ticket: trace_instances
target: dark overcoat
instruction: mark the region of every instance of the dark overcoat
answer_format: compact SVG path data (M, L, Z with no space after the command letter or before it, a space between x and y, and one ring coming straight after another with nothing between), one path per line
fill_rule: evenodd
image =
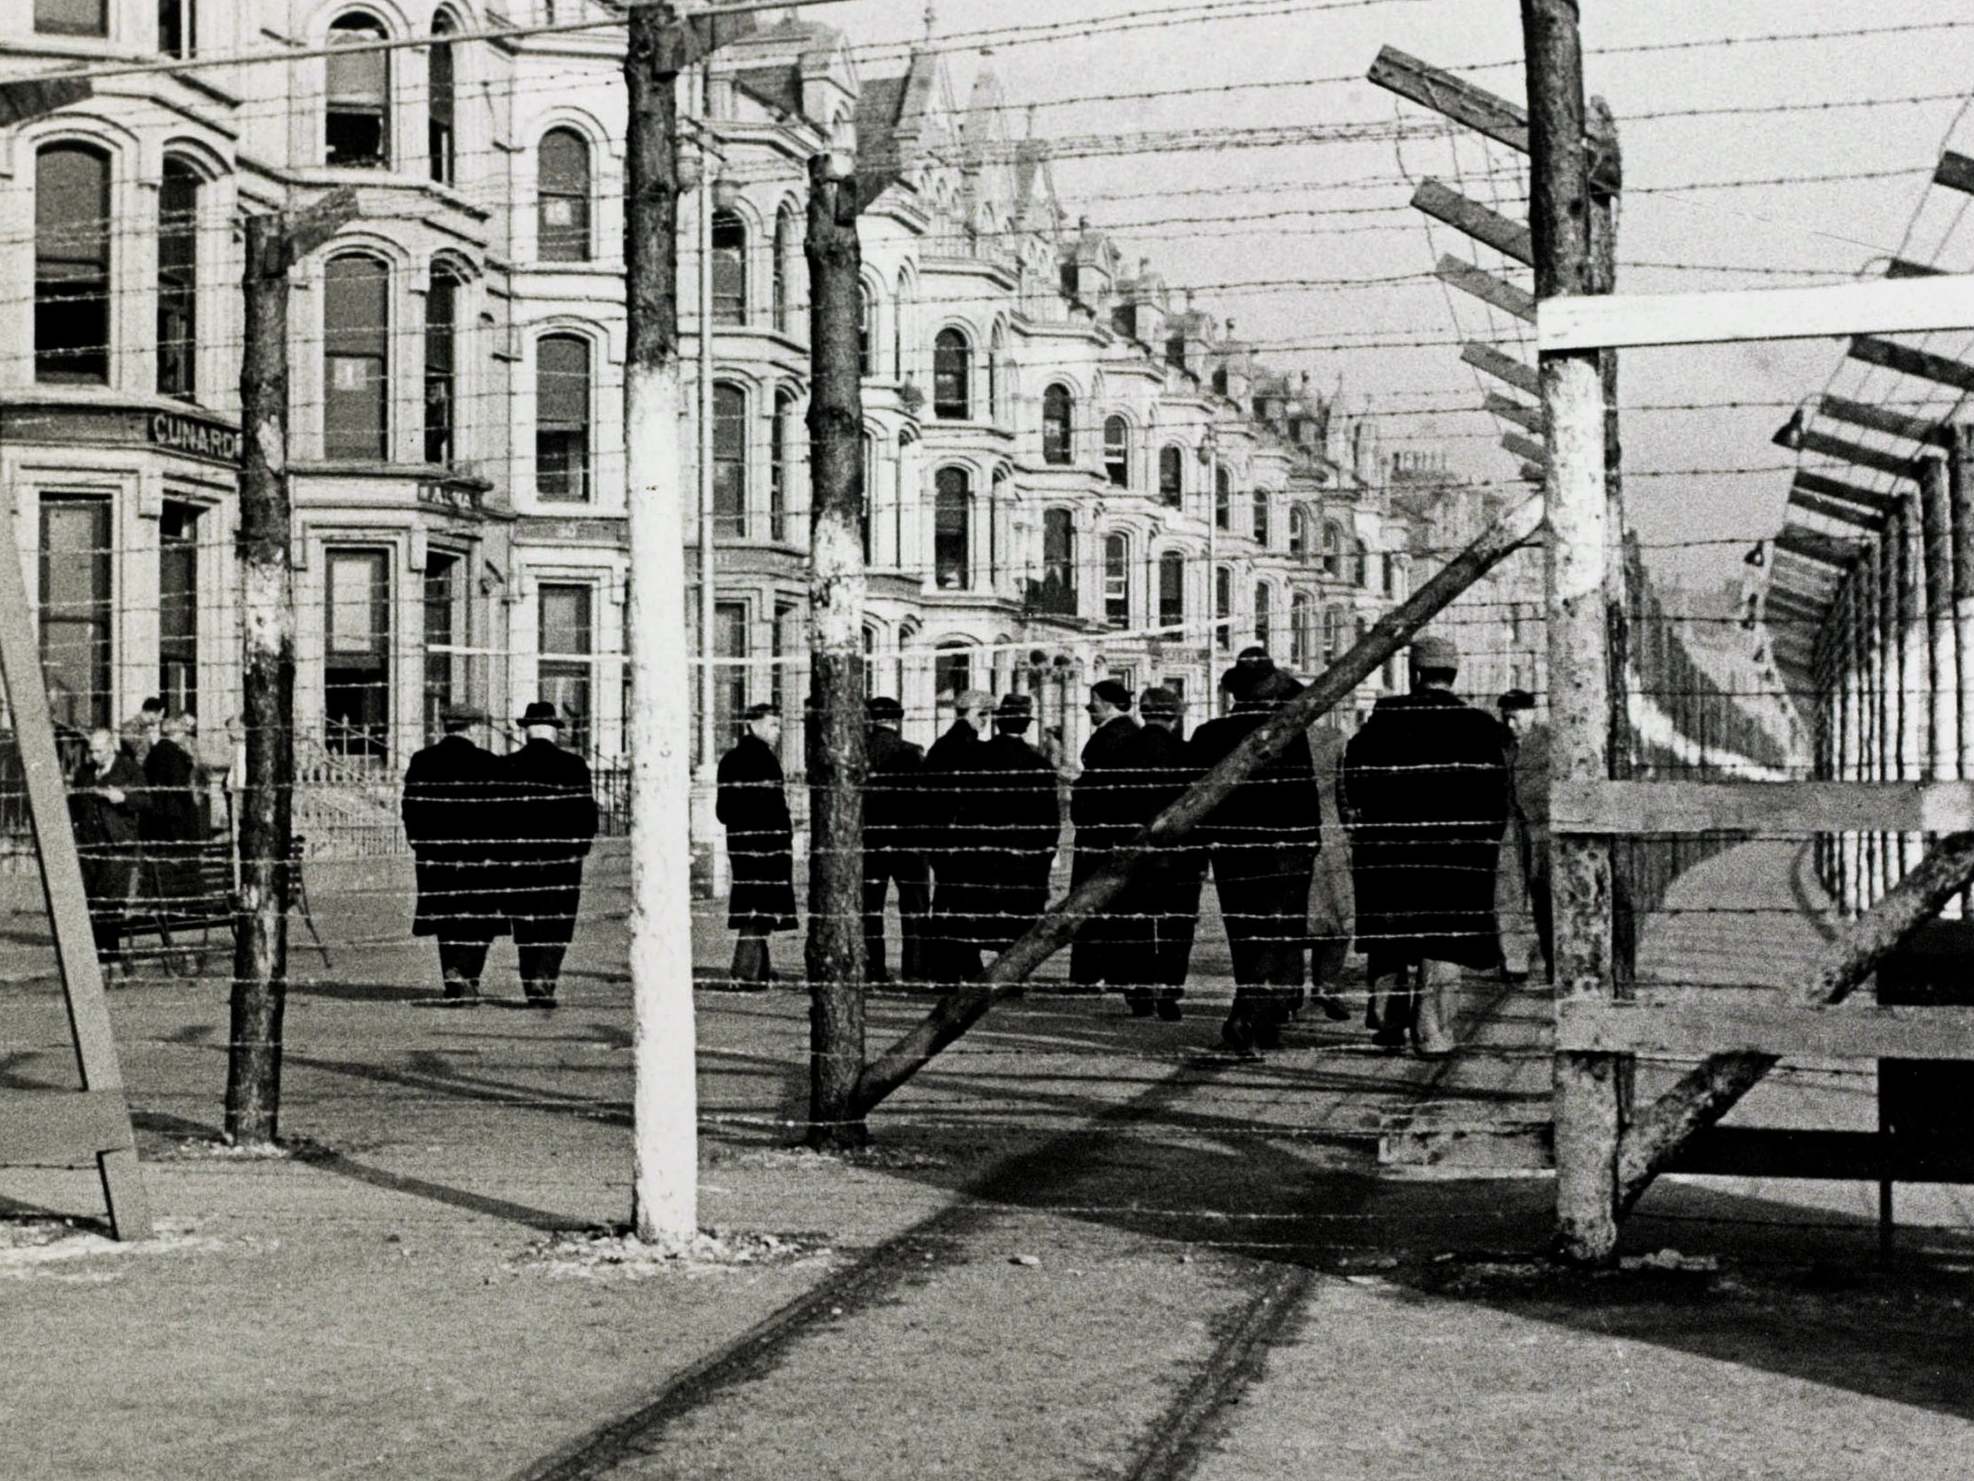
M1499 845L1511 810L1509 779L1499 722L1441 689L1380 698L1369 720L1347 743L1339 784L1339 811L1351 836L1357 939L1377 975L1401 963L1432 959L1485 970L1500 964L1494 898Z
M1074 830L1074 851L1071 867L1072 890L1099 872L1109 861L1114 850L1131 839L1138 827L1131 782L1124 770L1130 748L1140 729L1135 719L1120 714L1094 730L1081 751L1079 773L1071 787L1070 814ZM1087 919L1071 945L1071 980L1085 984L1108 978L1116 964L1106 960L1106 948L1122 940L1126 930L1119 925L1116 903Z
M73 777L69 805L85 893L92 916L120 915L131 891L140 850L141 819L148 805L146 780L139 764L120 748L107 769L99 770L93 759L85 759ZM96 793L97 788L116 788L124 794L120 804Z
M968 721L958 720L931 745L925 756L916 785L916 805L911 811L911 832L919 840L919 850L935 877L935 885L942 885L948 874L961 867L962 848L955 836L966 782L958 779L980 771L979 747L984 743Z
M1135 732L1123 752L1118 776L1127 784L1121 795L1130 812L1128 839L1181 797L1198 775L1185 742L1161 725L1145 724ZM1189 841L1157 847L1140 861L1113 909L1119 916L1158 919L1195 915L1206 858L1195 842Z
M518 945L566 945L572 940L579 909L583 863L597 832L598 814L589 770L582 757L544 739L533 739L503 759L499 800L506 816L506 888L500 892Z
M785 794L783 770L771 745L749 732L718 762L716 815L725 828L733 879L728 912L728 928L776 931L793 930L797 923L793 881L793 825Z
M1055 769L1019 735L998 733L972 749L973 770L953 774L958 802L951 836L954 844L934 907L945 934L995 952L1005 949L1039 919L1047 905L1050 872L1060 835L1060 812Z
M196 761L176 737L164 736L149 747L142 764L146 797L140 820L144 862L139 894L166 906L193 900L201 891L197 854L203 835L199 806L200 789Z
M502 762L463 734L454 733L413 754L405 775L401 811L407 840L414 857L416 900L412 934L437 936L446 941L487 941L508 933L510 903L496 895L504 865L501 832L506 824Z
M1194 833L1212 868L1223 921L1234 950L1237 980L1273 981L1277 972L1300 971L1300 951L1307 939L1307 896L1321 837L1321 816L1313 760L1306 737L1298 734L1283 752L1234 787ZM1194 772L1203 774L1235 750L1269 716L1267 709L1248 709L1202 724L1188 745Z
M867 776L864 794L863 838L866 856L875 866L887 855L916 853L921 840L917 812L922 800L918 787L925 760L925 750L886 727L872 725L867 732Z

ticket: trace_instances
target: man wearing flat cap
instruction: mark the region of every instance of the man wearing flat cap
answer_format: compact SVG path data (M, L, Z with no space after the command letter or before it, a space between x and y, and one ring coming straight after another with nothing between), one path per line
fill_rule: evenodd
M1045 911L1060 828L1056 773L1050 764L1024 737L1033 720L1033 701L1027 694L1008 694L1001 698L993 714L993 734L970 754L971 769L952 778L959 786L953 830L954 848L938 906L950 940L950 965L959 978L978 977L985 958L996 956L1027 931Z
M909 980L922 976L923 939L930 894L925 862L919 851L915 815L922 801L918 788L925 758L922 748L900 736L904 708L896 698L876 695L866 701L867 778L864 795L863 909L865 914L866 982L876 984L888 983L884 925L885 898L895 880L901 921L900 977Z
M1462 702L1452 691L1460 654L1450 638L1427 635L1412 643L1412 692L1379 698L1373 714L1347 745L1339 785L1339 810L1352 840L1357 939L1365 954L1378 1044L1402 1050L1408 1031L1416 1052L1435 1057L1455 1048L1444 990L1431 982L1433 962L1491 971L1501 966L1494 898L1499 846L1509 815L1509 782L1499 726L1489 715Z
M1224 1047L1243 1055L1275 1047L1304 978L1308 898L1322 830L1312 754L1300 733L1284 751L1238 783L1200 824L1195 834L1207 856L1233 958L1236 994L1221 1036ZM1231 713L1198 727L1189 748L1192 770L1202 775L1223 760L1303 687L1263 657L1254 663L1238 663L1223 676L1222 685L1232 700Z
M445 1000L463 1004L478 1003L484 964L492 941L510 931L506 902L499 897L504 812L500 804L503 768L500 759L474 742L470 731L485 720L485 713L465 705L447 705L439 714L441 738L413 755L405 772L401 809L406 838L414 857L416 897L412 934L436 937Z
M1092 731L1080 754L1080 770L1071 788L1070 813L1074 831L1071 889L1097 874L1136 832L1128 779L1123 773L1126 755L1138 727L1131 714L1134 696L1117 680L1104 680L1092 686L1087 709ZM1071 980L1087 987L1102 982L1119 989L1144 986L1124 976L1125 965L1112 951L1122 933L1115 902L1085 921L1071 946Z
M512 866L507 901L526 1004L552 1010L564 956L573 938L579 910L583 865L598 829L598 816L590 772L582 757L560 746L563 721L552 702L531 702L516 722L524 731L525 745L505 758L504 777Z

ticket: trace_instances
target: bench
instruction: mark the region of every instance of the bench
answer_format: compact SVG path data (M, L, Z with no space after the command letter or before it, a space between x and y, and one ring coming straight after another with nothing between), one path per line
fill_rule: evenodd
M199 847L196 855L197 885L192 895L162 900L149 891L149 861L140 856L137 878L137 894L128 902L119 925L119 944L125 956L158 955L177 975L198 976L203 969L203 955L210 949L212 929L223 927L227 930L226 945L232 947L232 932L241 911L231 847L225 837L215 837ZM313 919L303 867L304 837L294 836L290 848L290 908L298 907L327 969L333 962ZM154 950L136 954L130 949L133 941L154 936L159 944ZM200 937L196 948L188 940L195 932Z

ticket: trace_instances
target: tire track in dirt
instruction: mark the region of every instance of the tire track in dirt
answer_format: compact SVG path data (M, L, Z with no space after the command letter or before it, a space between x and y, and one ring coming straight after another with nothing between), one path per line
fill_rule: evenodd
M1141 1150L1132 1133L1162 1109L1212 1083L1236 1062L1204 1059L1190 1062L1144 1091L1009 1159L960 1195L964 1199L890 1238L723 1347L669 1378L646 1402L514 1475L516 1481L579 1481L664 1471L666 1433L694 1419L742 1386L757 1383L784 1367L805 1344L827 1337L834 1341L956 1265L1005 1258L982 1253L1021 1206L1073 1202L1071 1191L1121 1153ZM1103 1469L1141 1481L1175 1481L1191 1472L1224 1410L1255 1377L1266 1351L1316 1277L1311 1270L1241 1256L1228 1261L1227 1297L1211 1322L1212 1348L1153 1421L1133 1438L1132 1457Z

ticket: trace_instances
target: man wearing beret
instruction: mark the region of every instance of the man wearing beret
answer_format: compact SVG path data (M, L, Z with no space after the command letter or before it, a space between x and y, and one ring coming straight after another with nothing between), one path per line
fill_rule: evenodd
M1500 728L1489 715L1462 702L1451 690L1459 664L1458 648L1446 637L1422 636L1411 645L1412 692L1380 698L1369 720L1347 744L1339 785L1339 810L1352 839L1357 938L1365 953L1378 1043L1388 1049L1403 1049L1408 1031L1417 1053L1439 1057L1455 1047L1442 990L1431 983L1431 964L1441 962L1493 972L1501 963L1494 898L1499 845L1509 817L1509 781Z

